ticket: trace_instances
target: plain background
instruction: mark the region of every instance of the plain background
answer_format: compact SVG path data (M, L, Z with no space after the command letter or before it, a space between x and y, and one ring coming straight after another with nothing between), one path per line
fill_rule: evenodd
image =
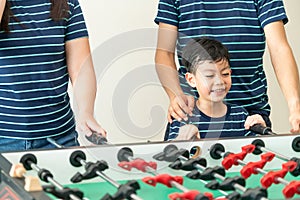
M100 123L108 132L108 138L111 143L127 143L153 141L162 141L166 123L166 116L168 105L168 99L156 76L154 65L154 57L156 42L156 36L157 26L153 21L156 15L157 10L158 0L114 0L110 1L102 0L79 0L83 9L90 37L90 42L97 76L98 90L96 102L95 114L96 118ZM269 57L268 52L266 52L264 58L264 68L268 77L270 103L272 107L271 118L273 125L273 131L277 133L288 133L290 129L288 118L288 111L286 102L279 87L272 68ZM297 62L299 67L300 61L300 43L299 30L300 12L299 14L300 1L296 0L284 0L286 11L289 18L289 23L285 26L289 42L293 50Z

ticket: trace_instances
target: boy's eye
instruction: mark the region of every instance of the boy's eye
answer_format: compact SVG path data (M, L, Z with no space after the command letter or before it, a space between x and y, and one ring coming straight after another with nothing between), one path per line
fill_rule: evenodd
M230 75L229 71L228 73L222 73L222 76L226 76L226 77Z
M207 74L209 75L205 75L205 77L209 78L213 78L215 76L213 75Z

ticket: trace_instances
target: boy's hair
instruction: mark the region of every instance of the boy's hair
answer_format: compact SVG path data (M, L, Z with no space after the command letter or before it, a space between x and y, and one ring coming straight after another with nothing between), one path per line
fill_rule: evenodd
M193 39L184 47L182 55L182 62L183 64L186 68L188 72L195 74L196 71L199 63L202 62L207 61L211 61L218 62L222 60L225 60L229 62L229 53L227 48L220 42L216 40L204 37L200 37L200 38Z

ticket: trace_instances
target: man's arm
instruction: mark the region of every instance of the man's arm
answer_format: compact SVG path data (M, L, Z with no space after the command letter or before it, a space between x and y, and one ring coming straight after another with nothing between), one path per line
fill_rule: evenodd
M266 25L264 29L273 67L279 84L287 102L290 114L289 119L290 123L292 127L291 132L296 133L300 132L299 124L300 126L300 100L299 74L297 65L290 46L287 39L283 23L282 21L278 21Z
M175 26L163 23L159 23L158 42L155 56L156 70L160 80L170 100L170 103L168 111L168 121L172 122L171 116L180 121L181 119L185 118L187 121L187 117L185 113L190 114L194 106L194 99L192 96L188 96L184 94L180 86L177 69L175 62L175 51L177 39L177 27Z

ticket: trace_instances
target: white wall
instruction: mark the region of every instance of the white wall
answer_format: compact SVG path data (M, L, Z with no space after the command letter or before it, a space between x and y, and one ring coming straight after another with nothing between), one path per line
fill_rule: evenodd
M166 110L168 103L166 95L160 85L154 70L154 56L156 44L156 35L157 27L153 21L156 13L158 1L124 0L111 1L97 0L80 0L85 16L90 36L91 46L93 50L93 57L98 79L99 90L96 102L96 115L97 119L108 132L108 139L113 143L138 142L143 142L149 140L162 140L162 136L166 123Z
M162 140L166 121L166 114L168 105L168 101L167 97L159 83L154 70L154 55L156 43L156 35L157 27L153 21L157 11L158 0L113 0L109 1L99 0L80 0L82 8L84 12L90 36L91 47L93 51L93 57L98 79L99 90L96 102L96 118L107 131L110 142L114 143L137 142L143 142L149 140ZM265 67L269 82L269 91L271 102L273 108L271 116L273 123L273 128L274 132L285 133L289 131L288 114L286 103L279 88L267 55L265 55ZM294 0L285 0L286 10L290 20L286 28L288 33L288 37L298 63L300 63L300 41L299 32L297 26L300 20L300 14L296 9L300 7L300 1Z

